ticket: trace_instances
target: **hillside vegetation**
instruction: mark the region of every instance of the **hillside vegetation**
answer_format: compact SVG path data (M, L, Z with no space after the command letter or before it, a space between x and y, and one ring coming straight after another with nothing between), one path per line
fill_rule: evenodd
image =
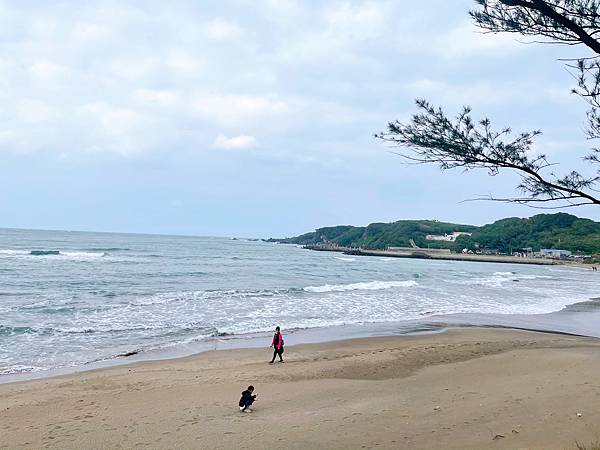
M496 250L507 253L531 246L535 252L542 248L557 248L569 250L573 252L595 254L600 253L600 223L563 213L537 215L527 219L517 218L506 218L478 228L471 237L460 237L456 243L456 247L475 249L476 247Z
M389 247L409 247L411 238L419 247L446 248L456 251L464 249L498 251L502 253L509 253L530 247L535 251L545 248L560 248L579 253L600 254L600 223L563 213L537 215L530 218L507 218L480 227L469 225L439 222L434 220L403 220L391 223L374 223L364 227L357 227L346 225L320 228L312 232L295 237L282 239L272 239L272 241L304 245L311 244L332 244L348 247L361 247L375 249L381 249ZM473 236L461 236L454 242L427 241L426 234L439 235L449 234L456 231L470 232Z

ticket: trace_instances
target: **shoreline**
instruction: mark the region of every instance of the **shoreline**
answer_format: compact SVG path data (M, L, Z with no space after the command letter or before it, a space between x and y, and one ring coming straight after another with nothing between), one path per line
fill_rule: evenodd
M599 339L504 329L460 328L429 335L374 337L286 347L286 364L268 365L269 349L237 349L212 351L172 360L142 362L50 378L0 385L0 402L5 406L0 449L52 448L56 449L136 447L162 448L355 448L366 447L414 449L425 448L466 449L497 448L566 449L574 446L575 441L592 441L597 433L600 416L596 377L600 366L600 343ZM259 397L254 414L240 414L236 406L242 388L255 383Z
M13 376L0 376L0 383L19 379L40 377L126 363L134 360L173 358L253 339L247 333L264 331L279 323L285 330L312 328L297 334L321 334L320 342L339 338L337 327L345 323L365 324L366 329L395 326L372 324L392 320L428 323L433 315L456 312L545 313L596 295L596 277L583 270L560 267L509 266L405 260L386 261L390 258L333 258L331 254L316 254L298 248L250 243L218 243L219 252L205 260L190 255L167 264L170 253L165 251L164 259L142 242L126 242L115 239L84 244L70 242L67 235L61 249L67 252L76 248L115 252L114 259L94 258L82 265L77 257L57 263L53 258L16 258L28 271L47 274L34 282L36 288L28 295L27 280L15 269L8 277L16 287L0 292L5 319L4 334L7 350L0 372L22 372ZM220 271L243 270L235 280L221 279ZM255 263L268 269L258 279L252 274ZM135 275L142 268L153 274L147 281ZM212 248L202 239L193 254ZM347 333L339 331L344 339L364 332L355 330ZM76 270L77 284L69 280L70 269ZM523 292L513 302L507 292ZM222 332L237 333L216 342ZM188 243L174 242L173 251ZM277 315L271 316L271 304L276 304ZM482 305L479 294L491 296ZM61 280L58 285L49 284L48 279ZM332 332L313 327L335 328ZM221 269L224 256L227 269ZM197 264L207 264L197 271ZM311 336L301 342L314 341ZM33 243L25 248L37 248ZM122 359L117 355L132 355Z
M166 361L171 361L198 356L210 352L217 351L248 350L265 347L272 337L270 331L240 335L229 335L196 342L169 347L136 351L126 355L118 355L111 358L98 361L94 361L77 366L61 367L41 371L25 372L0 375L0 386L7 384L42 380L125 366L133 364ZM406 321L404 322L384 322L364 324L349 324L289 330L285 334L286 346L324 344L356 339L375 338L395 336L404 337L433 334L446 332L450 328L442 324L419 321Z
M544 314L508 314L462 313L443 315L435 315L413 320L351 324L284 330L287 345L327 344L356 339L372 338L425 336L446 333L453 329L503 329L553 334L586 338L600 338L600 331L597 326L600 321L600 310L586 309L571 311L570 307L589 304L585 301L569 305L562 310ZM208 352L263 348L266 342L270 342L270 332L258 332L244 335L229 335L167 347L136 351L106 359L75 366L61 367L40 371L14 373L0 375L0 385L40 380L120 367L139 363L169 361L198 356ZM593 298L589 301L600 301L600 298Z

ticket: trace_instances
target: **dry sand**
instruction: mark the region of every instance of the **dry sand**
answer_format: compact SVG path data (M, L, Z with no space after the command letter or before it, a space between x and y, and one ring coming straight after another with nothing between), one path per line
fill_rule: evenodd
M269 349L219 350L177 360L141 363L48 379L0 385L0 449L41 448L64 449L268 449L352 449L369 448L418 449L571 449L576 439L589 442L600 434L600 340L511 330L465 329L427 336L374 338L289 347L286 352L287 362L268 366ZM239 413L237 403L241 391L249 384L255 384L259 398L252 414Z

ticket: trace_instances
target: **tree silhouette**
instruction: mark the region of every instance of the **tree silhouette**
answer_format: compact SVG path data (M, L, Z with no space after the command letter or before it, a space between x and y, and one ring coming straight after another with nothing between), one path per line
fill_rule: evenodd
M597 186L600 181L600 169L594 167L594 175L587 176L575 170L560 175L550 170L552 164L544 154L537 154L532 151L532 144L541 131L537 130L515 133L509 128L494 130L489 119L473 120L470 107L464 107L455 119L448 117L442 108L435 107L425 100L416 99L418 111L407 124L397 121L389 123L385 131L375 134L376 138L401 148L398 153L412 162L437 164L443 170L457 168L470 169L487 169L491 176L498 174L501 169L512 169L521 175L521 181L517 188L522 195L509 198L485 197L492 200L520 203L549 208L600 204ZM566 61L575 77L577 86L571 91L588 103L586 135L590 140L600 139L600 43L597 39L600 29L600 0L475 0L479 7L469 13L477 26L486 32L495 33L506 32L538 37L545 43L585 46L593 52L592 56ZM600 164L600 149L594 148L583 158L591 164Z

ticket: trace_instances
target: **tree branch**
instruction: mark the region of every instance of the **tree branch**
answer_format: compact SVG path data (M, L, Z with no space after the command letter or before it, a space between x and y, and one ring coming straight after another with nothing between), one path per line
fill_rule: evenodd
M598 0L563 0L552 2L541 0L475 0L482 6L482 10L474 10L469 13L478 27L494 32L514 32L527 35L541 35L563 43L572 44L584 44L597 54L600 54L600 42L593 37L599 32L598 25L598 11L600 7Z
M375 137L396 146L411 149L410 153L399 151L402 156L414 162L436 164L443 170L462 168L466 170L481 168L486 169L490 175L498 175L500 169L509 169L521 174L523 179L517 188L530 196L510 200L524 203L528 200L534 202L562 202L580 199L591 204L600 205L600 199L590 193L600 177L585 177L575 170L560 178L553 174L545 175L541 172L552 165L543 154L531 155L531 148L533 141L540 133L539 131L525 132L511 137L511 130L506 128L498 131L493 130L489 118L476 122L470 117L471 110L466 106L454 121L450 120L440 108L435 108L424 100L416 100L417 106L421 111L407 124L396 122L389 123L386 131L376 134Z

